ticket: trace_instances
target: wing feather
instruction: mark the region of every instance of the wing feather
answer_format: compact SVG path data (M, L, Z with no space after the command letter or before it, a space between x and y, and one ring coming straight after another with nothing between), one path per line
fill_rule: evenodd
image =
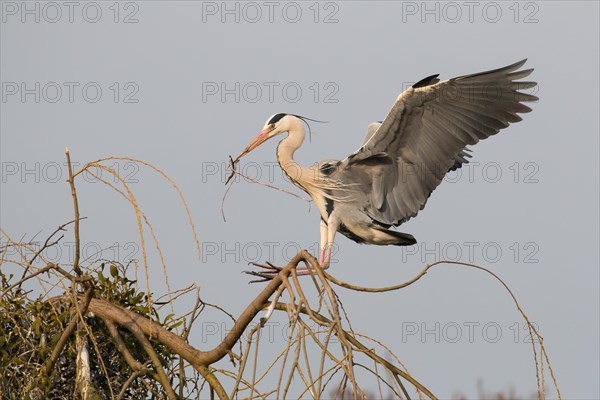
M519 69L526 63L525 59L511 65L494 70L462 76L440 82L435 76L428 77L404 91L398 98L382 123L370 125L363 146L356 152L337 164L335 175L341 182L359 183L361 188L370 188L370 193L362 193L364 211L377 221L384 224L398 225L416 215L424 206L431 193L440 183L447 172L460 167L469 157L466 147L495 134L501 130L522 119L518 114L530 112L531 108L521 103L539 100L536 96L521 91L536 87L535 81L516 81L530 75L533 69ZM384 158L388 160L383 164L379 162Z

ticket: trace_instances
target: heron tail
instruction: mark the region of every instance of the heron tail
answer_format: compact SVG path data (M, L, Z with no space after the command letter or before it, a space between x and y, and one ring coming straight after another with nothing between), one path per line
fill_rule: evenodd
M394 238L394 242L389 244L401 246L408 246L413 245L417 243L416 239L412 235L405 233L387 229L380 227L375 227L373 228L388 235Z

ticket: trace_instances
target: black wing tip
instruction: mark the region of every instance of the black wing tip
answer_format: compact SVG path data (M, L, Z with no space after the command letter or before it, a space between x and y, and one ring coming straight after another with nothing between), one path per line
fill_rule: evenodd
M414 84L412 86L413 89L429 86L433 84L437 83L440 81L437 77L439 76L439 74L435 74L422 79Z

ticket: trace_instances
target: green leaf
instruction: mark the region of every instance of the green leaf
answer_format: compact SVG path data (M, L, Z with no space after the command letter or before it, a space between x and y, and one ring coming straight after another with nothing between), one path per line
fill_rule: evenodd
M40 335L40 331L41 321L39 317L36 317L33 322L32 324L32 328L35 334L38 336Z
M182 320L170 326L169 329L172 330L183 324L184 321Z
M113 263L110 267L110 271L111 275L115 278L118 277L118 270L117 268Z

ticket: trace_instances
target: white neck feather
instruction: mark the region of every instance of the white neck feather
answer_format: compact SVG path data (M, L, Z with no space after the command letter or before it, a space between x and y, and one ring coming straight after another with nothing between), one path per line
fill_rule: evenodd
M305 191L310 187L314 180L314 172L309 168L299 165L294 159L294 153L303 143L305 136L304 128L300 119L296 118L290 118L288 128L288 136L281 141L277 148L277 158L281 167L290 178L300 184Z

